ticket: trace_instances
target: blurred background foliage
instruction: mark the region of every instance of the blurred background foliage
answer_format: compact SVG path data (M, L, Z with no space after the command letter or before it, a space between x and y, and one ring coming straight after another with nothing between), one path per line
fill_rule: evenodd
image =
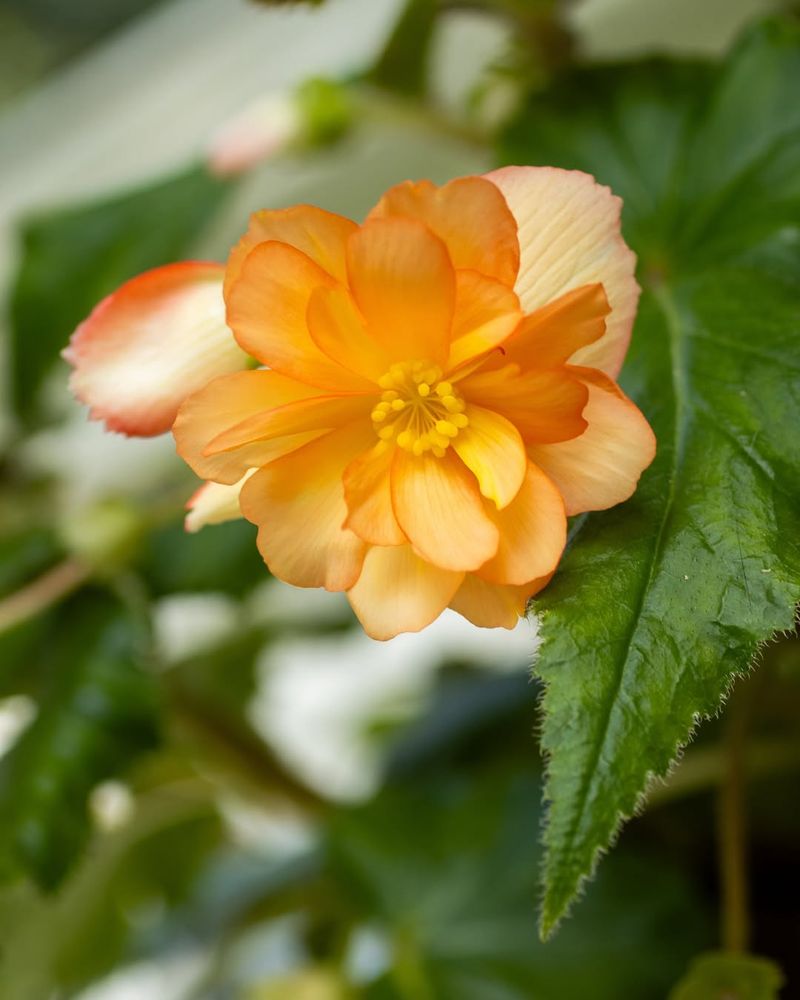
M60 349L95 302L127 277L163 262L198 255L222 259L253 208L308 201L360 218L386 186L411 175L444 179L491 166L498 146L549 145L568 160L575 127L600 144L607 129L592 66L613 61L624 79L635 79L645 61L669 95L708 77L740 31L767 15L794 17L792 5L764 0L580 0L330 0L321 4L204 0L0 1L1 276L5 299L0 492L0 982L1 1000L295 1000L621 1000L731 996L751 1000L800 995L798 886L800 645L792 635L768 648L751 687L754 721L748 754L753 948L780 965L719 967L694 958L717 945L716 791L723 774L724 719L706 725L668 782L653 789L649 810L631 823L572 918L546 946L536 935L542 770L534 740L537 688L528 678L536 625L524 622L513 635L478 634L455 617L382 647L363 637L335 596L297 593L269 579L244 521L185 534L181 507L195 486L167 440L124 442L89 424L68 396ZM213 176L207 146L219 124L268 90L293 95L305 118L300 140L235 176Z

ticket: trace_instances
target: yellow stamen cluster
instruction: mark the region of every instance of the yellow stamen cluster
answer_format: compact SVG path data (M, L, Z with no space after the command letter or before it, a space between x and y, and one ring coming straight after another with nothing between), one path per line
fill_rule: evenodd
M384 390L380 401L370 414L379 438L388 444L393 441L400 447L418 456L429 452L438 457L443 457L452 441L469 422L465 403L451 383L442 379L442 370L428 361L398 362L379 379L378 385Z

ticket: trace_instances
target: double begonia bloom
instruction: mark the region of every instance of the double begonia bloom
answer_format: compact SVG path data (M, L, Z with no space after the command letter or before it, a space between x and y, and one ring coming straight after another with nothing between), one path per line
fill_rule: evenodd
M76 333L69 351L75 392L114 429L141 434L172 428L180 455L207 484L192 500L188 528L242 514L258 526L258 547L273 575L293 585L344 591L368 634L381 639L425 627L449 606L480 626L512 627L553 574L565 547L567 516L613 506L629 497L655 452L655 439L643 415L614 383L627 350L639 292L634 276L635 258L620 236L620 200L586 174L549 168L510 167L436 186L428 182L399 184L384 196L362 225L309 205L257 213L224 269L208 264L173 265L133 280L100 305Z

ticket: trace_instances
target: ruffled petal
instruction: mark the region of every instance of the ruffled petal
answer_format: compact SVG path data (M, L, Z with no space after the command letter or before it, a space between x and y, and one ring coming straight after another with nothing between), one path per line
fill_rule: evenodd
M181 406L173 427L177 451L199 477L233 485L251 468L261 466L320 435L323 431L306 433L275 441L257 441L233 451L209 457L204 454L208 443L223 431L253 417L294 401L309 398L317 390L271 371L247 371L215 379L202 389L188 397Z
M508 338L520 321L522 315L516 295L509 287L485 276L476 271L461 270L456 272L456 293L455 310L447 369L451 370L490 350Z
M455 276L444 244L420 223L402 218L386 218L368 222L348 240L347 259L350 287L371 335L392 361L427 360L443 365L447 358L455 300Z
M448 453L440 459L430 455L414 456L396 447L391 474L392 503L400 526L410 540L417 554L426 560L445 569L460 570L475 570L493 556L497 549L499 532L486 512L474 477L455 454Z
M310 335L315 344L331 359L345 368L375 382L387 371L392 362L385 350L368 332L365 322L347 289L339 286L334 288L320 287L313 292L308 304L307 321Z
M169 430L182 399L216 376L246 368L248 360L226 325L222 291L223 266L214 263L188 262L156 268L130 280L102 301L76 330L63 356L74 367L69 385L78 399L89 406L92 419L103 419L110 430L136 436L153 436Z
M482 494L493 501L499 509L507 506L517 494L524 480L527 464L524 442L514 425L498 413L473 405L468 408L469 425L461 430L453 441L452 446L460 458L476 477Z
M476 270L508 286L513 286L518 271L520 258L516 222L504 198L495 185L478 175L455 179L438 188L429 181L405 182L390 189L370 214L369 218L402 217L420 220L445 243L455 268Z
M515 426L526 442L551 442L568 440L581 434L587 428L582 412L588 399L588 391L583 383L565 367L553 370L531 371L519 373L515 364L498 368L479 371L461 381L458 386L470 404L476 404L501 414Z
M373 547L367 553L361 574L357 582L348 592L350 603L368 635L379 640L390 639L402 632L417 632L436 619L447 606L463 579L463 573L450 571L431 565L417 556L409 544L390 547Z
M603 337L610 308L602 284L583 285L551 303L525 316L510 337L503 342L504 361L518 363L522 370L556 368L565 365L575 353Z
M555 485L538 469L529 463L524 484L511 504L501 511L496 511L487 505L489 513L499 530L499 543L496 555L478 570L480 577L492 583L522 585L534 579L547 576L553 573L562 555L566 542L566 516L563 501Z
M581 349L574 358L575 363L600 369L613 377L619 372L628 346L640 291L634 276L636 257L622 239L620 228L621 200L585 173L548 167L506 167L486 175L502 192L518 224L521 259L515 289L526 313L540 308L567 292L585 284L602 283L611 308L605 335L594 343Z
M399 525L392 506L390 476L394 449L380 441L352 462L345 471L343 480L348 516L344 524L365 541L375 545L393 546L403 544L408 540Z
M358 228L356 223L344 217L310 205L298 205L283 209L258 211L251 215L247 232L232 250L227 265L224 287L226 295L239 276L244 261L253 248L260 243L276 241L293 247L302 252L331 276L342 282L346 277L345 248L347 238Z
M194 493L187 503L186 508L188 512L185 518L184 524L186 532L195 533L205 526L221 524L242 517L239 502L240 493L244 483L257 469L251 469L236 483L231 485L212 482L207 482Z
M233 451L247 445L310 432L322 433L346 425L361 417L367 420L374 398L357 395L344 396L319 396L293 401L253 415L215 436L204 449L204 455L211 456Z
M343 471L355 455L363 451L373 436L370 427L357 424L337 430L269 464L254 475L244 486L240 500L242 515L259 526L258 547L271 572L281 580L300 587L321 587L333 591L348 590L358 578L366 549L365 543L350 530L342 527L347 515L342 483Z
M449 604L451 608L479 627L513 629L525 614L528 601L549 579L549 577L520 586L500 585L490 583L469 572Z
M370 383L338 365L320 350L309 334L306 316L310 298L316 287L333 287L334 282L330 275L299 250L279 242L264 242L255 247L242 263L238 279L231 286L226 297L228 322L242 348L268 367L307 384L334 391L361 391L371 388Z
M635 405L610 379L591 369L573 369L588 388L588 402L583 414L589 426L580 437L557 444L528 446L530 459L545 472L556 485L564 499L567 515L572 515L586 511L607 509L629 498L635 490L641 474L651 463L656 453L656 439L646 419Z

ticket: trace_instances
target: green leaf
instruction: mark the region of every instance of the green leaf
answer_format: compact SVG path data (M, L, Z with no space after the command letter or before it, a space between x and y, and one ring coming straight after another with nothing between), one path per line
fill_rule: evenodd
M709 953L695 959L686 975L670 994L669 1000L778 1000L780 988L784 981L780 970L772 961L752 956L727 953Z
M369 79L380 86L412 96L424 95L427 86L430 49L437 16L437 0L406 0L401 14L380 57L369 75Z
M354 914L354 919L387 936L392 964L385 978L366 995L390 998L481 1000L560 1000L583 997L595 1000L644 1000L665 994L695 942L706 940L706 921L687 881L662 861L643 856L619 856L609 865L588 905L557 940L545 946L536 941L533 899L538 875L534 844L539 822L540 785L529 776L493 767L472 780L451 772L437 776L419 775L401 785L390 786L368 805L336 815L331 824L328 849L335 894Z
M653 775L664 775L698 720L715 712L735 677L746 672L758 648L778 631L791 629L800 592L800 551L796 526L800 517L800 339L800 103L786 100L800 89L800 27L775 20L748 35L716 74L703 67L648 67L589 73L527 110L504 139L503 159L585 169L625 198L624 229L639 257L643 299L622 381L650 419L659 441L658 456L630 503L584 520L552 586L541 598L543 648L535 670L544 681L542 744L549 763L542 933L551 933L625 818L633 813Z
M227 190L227 186L201 169L194 168L179 176L99 203L61 210L28 219L22 227L22 260L11 297L12 384L15 410L25 418L33 414L38 388L74 329L100 300L123 282L142 271L186 257Z
M0 763L0 869L21 868L45 889L57 886L80 853L89 834L87 798L96 784L123 771L139 754L155 745L157 737L157 707L153 677L139 666L142 637L109 598L83 595L64 606L45 647L51 681L34 721Z

